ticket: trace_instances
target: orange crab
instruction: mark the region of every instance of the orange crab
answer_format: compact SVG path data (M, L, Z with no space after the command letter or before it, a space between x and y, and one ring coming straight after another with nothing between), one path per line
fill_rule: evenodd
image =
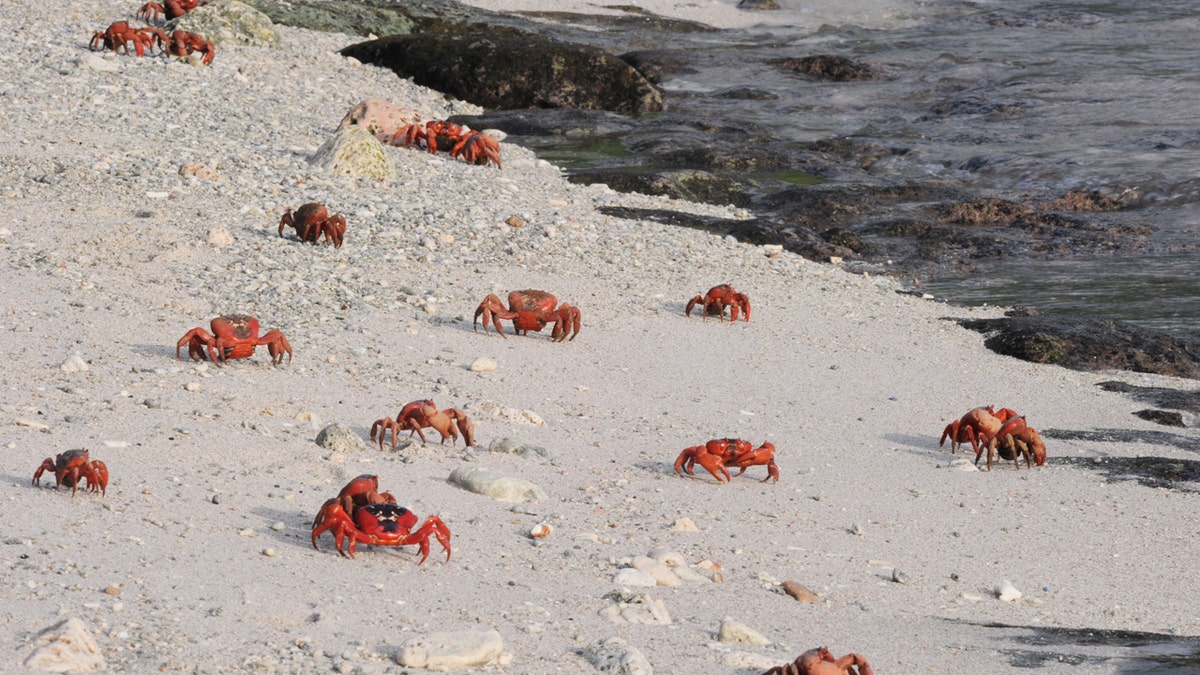
M198 34L180 30L176 30L171 33L169 42L166 48L167 53L173 56L185 57L195 52L202 54L202 63L210 66L215 56L215 46L212 41Z
M301 241L316 244L323 233L326 244L332 242L335 248L341 248L347 227L346 219L341 214L329 215L326 205L317 202L303 204L294 212L289 208L281 218L278 229L279 236L283 237L283 232L286 227L293 227Z
M835 659L827 647L818 647L807 651L801 655L792 663L772 668L761 675L874 675L873 671L866 659L856 654L851 653Z
M528 289L514 292L509 293L507 310L495 294L489 294L477 308L474 315L476 331L481 315L484 329L487 334L489 323L494 323L496 332L505 338L500 319L511 320L515 334L527 334L529 330L540 331L548 325L553 325L551 338L557 343L566 339L573 340L580 330L581 318L579 309L566 303L556 307L558 301L554 295L541 290Z
M327 530L334 536L336 548L341 555L353 558L357 543L381 546L395 546L418 545L421 558L417 564L423 564L430 553L430 536L436 538L446 552L446 561L451 557L451 531L439 517L431 515L414 531L419 518L406 508L397 505L396 500L390 493L379 491L378 476L365 474L350 481L337 495L324 503L313 522L311 538L314 549L318 549L317 540Z
M776 447L770 442L765 442L759 447L752 450L739 450L726 464L740 469L736 475L741 476L750 466L766 466L768 474L761 482L773 481L777 483L781 474L774 460Z
M477 165L486 165L490 162L494 164L498 169L502 168L500 156L500 146L497 140L480 132L472 130L463 135L461 139L454 145L450 152L451 157L460 157L469 163Z
M1015 466L1019 471L1019 461L1022 455L1026 459L1027 468L1031 468L1031 463L1041 467L1045 464L1046 452L1045 445L1037 431L1026 424L1025 416L1009 418L990 438L983 442L976 454L975 464L978 465L983 449L987 449L987 467L990 471L994 455L998 453L1000 458L1014 461Z
M392 434L392 447L395 448L397 444L396 436L398 432L408 429L408 419L421 412L424 407L432 408L436 413L436 406L432 399L422 399L405 404L395 418L387 417L377 420L373 423L370 432L371 441L378 441L379 446L382 451L385 434L390 430ZM410 429L410 436L414 433Z
M118 53L122 51L129 53L129 46L131 43L137 56L143 57L148 50L156 46L161 50L165 50L170 38L161 28L148 27L140 28L133 28L125 21L116 21L109 25L105 30L94 34L89 45L91 50L95 51L103 49L108 49Z
M199 326L189 331L177 342L177 359L181 359L180 351L186 344L190 357L194 360L203 360L207 358L219 366L226 360L250 357L257 346L267 345L273 364L281 364L286 353L290 364L292 353L290 345L282 333L274 328L259 338L259 321L254 317L242 314L230 314L213 318L211 324L212 335Z
M474 439L474 428L472 423L463 411L453 408L449 408L439 411L431 405L422 405L417 412L407 417L404 425L412 432L416 432L423 442L427 442L421 429L426 428L432 428L439 432L443 445L447 438L452 438L452 445L457 442L459 432L463 436L465 445L469 447L475 444Z
M109 479L108 469L104 462L90 459L88 449L84 449L71 450L61 453L52 458L47 457L34 473L32 485L40 485L40 479L45 471L49 471L55 475L55 490L62 484L71 488L74 498L81 479L87 482L86 492L98 492L104 497Z
M985 442L994 435L1007 420L1018 417L1017 413L1007 408L1002 408L998 411L992 405L974 408L959 419L952 422L945 427L939 442L941 448L947 439L951 440L952 455L959 445L969 443L979 456L980 444Z
M134 17L150 22L156 21L164 15L167 21L180 17L194 9L208 3L197 0L168 0L161 4L152 0L139 8Z
M727 438L710 440L705 445L686 448L678 456L674 466L675 472L681 476L685 470L689 477L694 477L694 465L698 463L710 473L719 482L729 482L732 478L727 467L732 466L740 469L737 475L741 475L751 466L766 465L769 474L762 482L773 479L778 482L780 472L774 461L775 447L772 443L766 442L754 449L751 443L740 439Z
M709 315L715 315L724 320L726 308L729 308L731 322L736 321L740 311L744 317L744 321L748 322L750 315L750 301L745 294L737 292L728 283L712 287L704 296L697 295L687 303L685 315L690 316L690 312L698 305L702 305L702 319Z
M445 148L452 148L463 138L464 130L460 125L446 120L430 120L423 125L417 124L408 125L399 129L393 138L392 145L419 146L422 141L429 153L433 154L437 152L439 143Z

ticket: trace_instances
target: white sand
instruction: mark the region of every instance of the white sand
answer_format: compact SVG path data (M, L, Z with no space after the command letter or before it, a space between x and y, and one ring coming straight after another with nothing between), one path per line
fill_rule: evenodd
M1073 467L960 471L936 442L946 423L979 403L1010 406L1041 429L1158 428L1129 414L1144 406L1094 386L1107 378L1193 388L1195 383L1126 373L1084 374L997 357L944 316L995 316L896 294L894 284L687 230L610 219L593 211L596 203L691 208L680 204L569 185L527 152L506 143L503 172L395 147L401 179L387 183L325 177L305 163L351 104L374 95L443 115L449 110L435 94L330 54L355 38L282 30L295 49L221 48L211 69L109 56L117 72L94 71L84 45L93 31L132 11L120 0L96 0L81 6L23 2L0 17L0 202L2 243L0 447L4 457L0 670L11 672L33 651L33 635L65 617L78 617L91 627L112 672L401 672L391 659L405 639L435 631L482 627L498 629L511 660L478 673L590 673L580 651L597 639L619 635L644 654L658 673L755 673L819 644L868 657L878 673L1007 672L1012 649L1037 649L1022 638L958 622L1141 630L1196 635L1200 628L1196 493L1148 488ZM453 557L417 565L413 550L362 547L354 561L337 555L327 535L313 551L308 530L316 510L351 477L369 472L419 514L439 514L453 532ZM371 422L425 396L472 412L481 447L465 456L461 445L333 454L312 441L325 424L342 423L365 437ZM636 590L663 601L670 626L619 626L600 616L619 568L658 545L721 565L724 580ZM528 287L548 289L583 309L583 330L575 341L556 345L544 335L503 339L471 331L471 313L486 293ZM248 311L288 334L296 353L291 365L270 366L265 352L220 369L175 360L175 340L214 315ZM783 479L763 485L760 467L726 485L678 478L670 467L682 448L724 435L775 443ZM85 446L113 472L107 497L31 488L30 477L44 457ZM319 197L351 220L344 249L313 247L275 236L279 210ZM518 507L464 491L446 479L461 465L485 467L535 482L549 498ZM682 315L690 296L725 281L751 296L753 319L736 325ZM1050 456L1185 456L1174 447L1049 441ZM725 616L765 634L771 646L714 644ZM486 451L503 437L546 448L552 461ZM483 414L484 402L538 414L544 427ZM772 590L783 580L800 581L821 597L801 604ZM1059 666L1052 658L1041 673L1115 672L1111 661ZM215 169L221 178L180 178L179 167L196 161ZM1025 595L1014 603L991 597L1006 578ZM226 227L233 244L205 243L213 225ZM59 369L76 352L90 365L85 373ZM526 533L544 520L554 532L536 544ZM493 374L467 370L481 356L498 362ZM1050 651L1090 655L1098 648L1065 646ZM676 531L680 518L693 520L699 531ZM528 221L523 229L502 224L512 214Z

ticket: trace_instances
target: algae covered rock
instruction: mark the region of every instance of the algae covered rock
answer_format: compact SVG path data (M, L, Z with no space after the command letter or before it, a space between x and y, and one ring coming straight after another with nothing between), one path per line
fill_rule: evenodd
M399 174L385 147L367 127L356 125L350 125L339 130L321 146L310 160L311 164L331 174L376 179L395 179Z
M217 0L202 6L167 24L169 28L182 30L199 34L215 43L265 47L282 47L282 41L272 22L268 16L253 7L238 0Z

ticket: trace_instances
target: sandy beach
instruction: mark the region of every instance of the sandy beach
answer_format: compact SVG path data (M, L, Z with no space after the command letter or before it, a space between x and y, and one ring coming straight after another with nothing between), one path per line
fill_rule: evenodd
M0 257L4 262L0 436L5 478L0 616L1 671L22 673L44 630L74 617L89 629L108 672L425 672L397 661L406 646L440 632L498 633L503 647L491 662L455 672L502 673L652 672L600 668L594 654L615 637L657 672L752 675L819 645L864 656L878 674L1027 672L1030 659L1045 673L1131 672L1120 647L1037 640L1034 629L1097 629L1200 636L1196 491L1157 488L1054 462L1055 458L1190 457L1173 445L1049 440L1046 467L983 471L937 444L945 425L978 404L1014 408L1039 430L1162 429L1130 414L1145 405L1095 386L1106 380L1194 389L1195 382L1126 372L1082 373L995 356L950 317L999 316L1003 308L966 309L898 292L898 284L698 232L604 216L598 205L670 208L737 218L736 210L568 184L555 167L506 142L502 171L401 147L387 148L399 177L384 181L331 176L308 163L350 107L367 98L387 99L437 119L474 108L335 54L361 38L278 27L282 48L219 46L212 66L88 51L91 34L136 10L121 0L86 0L83 4L7 3L0 26L9 39L0 56ZM368 473L418 516L438 515L452 532L450 561L437 543L421 566L414 548L360 546L353 560L337 554L330 534L311 545L312 518L350 479ZM580 309L583 327L574 340L555 343L547 332L503 338L472 329L473 312L488 293L543 289ZM272 366L266 349L222 367L176 358L176 340L218 315L247 313L288 336L292 361ZM476 428L476 447L431 441L381 450L367 440L372 423L424 397L468 413ZM775 444L781 480L763 483L763 466L720 485L703 471L683 479L672 468L682 449L727 436ZM79 447L106 463L112 477L104 496L30 484L43 459ZM320 200L349 221L344 247L306 245L277 229L283 211ZM724 282L750 297L752 318L735 323L684 315L688 299ZM531 482L540 498L516 504L466 490L449 477L472 468ZM653 553L675 567L676 585L648 585L628 568ZM363 444L331 449L315 441L330 424L346 426ZM800 602L780 591L785 580L810 588L816 601ZM719 640L722 624L751 628L740 643ZM996 597L1006 581L1021 597Z

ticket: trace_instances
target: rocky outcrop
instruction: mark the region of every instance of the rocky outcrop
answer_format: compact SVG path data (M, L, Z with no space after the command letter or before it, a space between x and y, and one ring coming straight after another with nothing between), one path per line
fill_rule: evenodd
M1200 341L1184 339L1156 331L1112 321L1076 316L1012 316L998 319L957 319L962 326L986 334L985 345L995 352L1032 362L1051 364L1084 371L1123 370L1190 378L1200 378Z
M271 20L267 15L255 8L238 0L216 0L208 4L200 6L168 24L168 28L182 30L200 34L218 44L232 44L263 47L282 47L281 40Z
M598 109L633 115L663 110L663 95L634 68L614 55L593 47L568 44L523 31L499 26L460 25L418 34L390 36L346 47L341 53L367 63L389 68L402 77L411 77L416 83L487 108L551 108L556 107Z

